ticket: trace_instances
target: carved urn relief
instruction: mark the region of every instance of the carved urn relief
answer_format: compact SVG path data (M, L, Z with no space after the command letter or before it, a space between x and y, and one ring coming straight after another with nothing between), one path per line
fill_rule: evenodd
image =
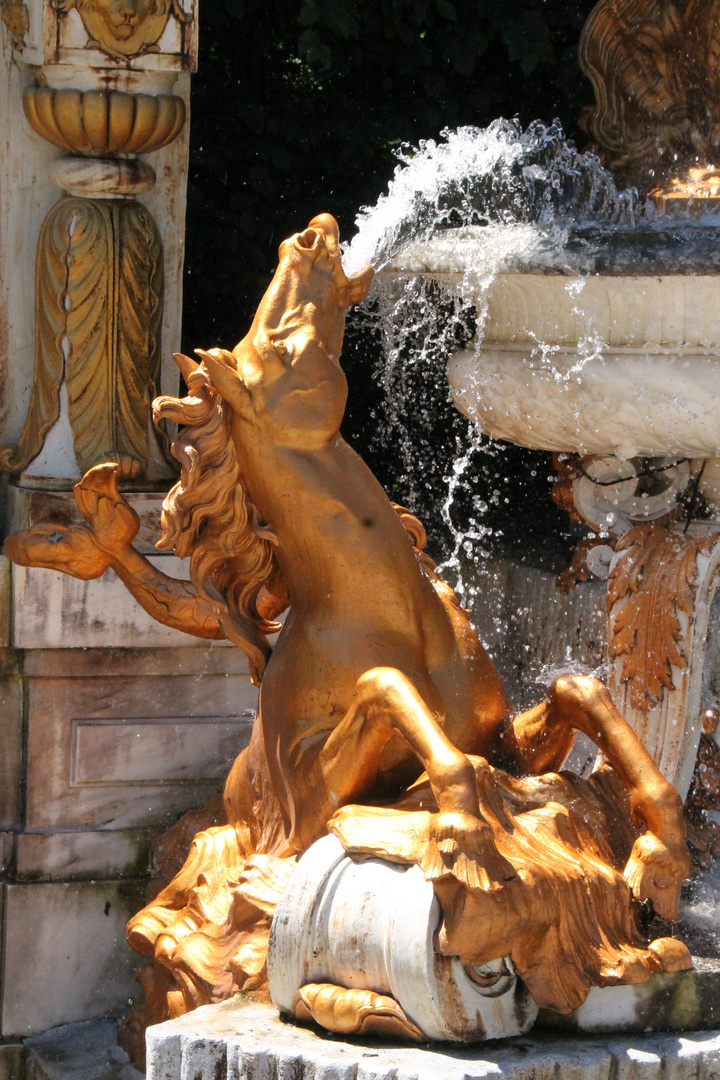
M121 480L139 483L173 475L167 437L153 428L149 406L161 387L164 264L163 239L150 209L138 199L154 190L156 171L143 157L171 144L186 124L184 97L171 93L177 72L194 68L196 35L192 6L171 0L60 0L30 5L23 60L41 62L33 84L25 87L22 103L25 117L35 134L66 153L50 162L49 177L66 195L48 211L39 234L35 269L34 372L25 423L17 441L0 449L0 468L27 476L28 482L64 486L100 461L117 461ZM43 454L48 436L56 428L51 447Z
M581 120L603 162L626 184L636 185L645 192L692 167L720 164L720 4L715 0L600 0L586 22L579 45L580 65L593 84L597 104L585 110Z

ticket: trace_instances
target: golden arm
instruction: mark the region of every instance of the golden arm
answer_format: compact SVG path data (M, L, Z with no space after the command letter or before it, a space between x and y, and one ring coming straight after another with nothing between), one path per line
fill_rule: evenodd
M147 558L131 545L139 527L139 517L123 499L117 487L117 465L109 462L90 469L74 489L75 499L87 525L41 525L12 535L5 540L4 551L9 559L19 565L51 568L84 580L100 577L108 568L112 568L138 602L156 621L195 636L213 639L224 639L226 635L220 624L216 608L198 596L191 582L172 578L158 570Z

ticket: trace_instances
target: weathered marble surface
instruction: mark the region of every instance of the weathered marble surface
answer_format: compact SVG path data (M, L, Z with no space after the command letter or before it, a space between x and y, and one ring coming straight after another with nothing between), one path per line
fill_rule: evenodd
M713 276L614 277L599 275L582 278L536 274L501 274L494 281L487 296L488 310L483 340L478 347L456 353L449 361L448 377L456 405L488 434L526 447L587 454L615 454L621 458L673 454L714 459L720 444L720 398L718 378L720 326L717 315L718 280Z
M60 648L143 648L181 646L208 648L208 640L194 637L156 622L138 604L113 571L109 570L100 578L89 581L82 581L49 569L15 566L13 570L13 644L19 649ZM150 556L151 562L169 576L179 579L188 579L187 567L173 555L158 555Z
M247 676L206 675L201 678L173 673L165 676L118 678L108 674L96 679L34 678L28 680L26 827L36 830L92 828L121 829L168 819L191 805L201 804L219 786L235 757L250 739L256 693Z
M155 640L154 647L142 648L143 636L128 629L120 648L103 641L102 627L112 618L115 587L123 603L127 594L119 582L102 578L99 594L84 611L85 638L52 621L53 594L37 586L34 611L41 627L34 641L75 647L10 648L11 581L7 560L0 558L0 872L5 880L0 887L0 953L0 1039L15 1038L86 1017L122 1014L140 991L132 975L138 960L125 943L125 922L144 902L148 868L148 828L168 823L189 807L200 807L218 789L222 775L249 737L257 694L249 679L246 657L235 648L178 634L182 646ZM6 1063L16 1072L19 1051L1 1051L0 1080ZM60 628L55 638L41 629L49 625Z
M604 676L606 656L606 588L603 582L583 582L573 590L562 592L556 587L556 573L508 558L496 557L466 571L466 580L470 588L476 591L477 603L470 599L474 624L502 675L506 690L515 709L530 708L541 700L550 681L561 672L574 671ZM594 748L591 755L593 761L598 753Z
M149 861L147 834L142 829L112 830L47 833L21 833L17 835L15 868L17 881L76 881L102 878L141 877L146 874Z
M21 1042L15 1043L0 1044L0 1080L24 1080L26 1074L25 1069L26 1056L24 1047Z
M659 1034L626 1036L562 1037L552 1034L537 1034L460 1050L439 1049L432 1045L420 1048L362 1040L343 1042L281 1021L271 1007L235 999L218 1005L209 1006L148 1030L148 1080L325 1080L479 1080L496 1076L508 1080L631 1080L712 1080L720 1075L720 1032L709 1032L680 1035Z
M593 987L581 1008L566 1016L543 1009L538 1018L538 1026L567 1031L579 1031L597 1033L631 1031L687 1031L720 1028L720 960L694 958L694 970L655 975L648 983L633 986Z
M142 902L145 882L132 880L37 884L9 884L4 886L5 904L5 946L2 975L2 1031L8 1035L20 1036L38 1033L57 1025L87 1018L121 1014L138 991L133 975L139 959L128 948L125 941L125 923Z
M112 1019L68 1024L25 1041L27 1059L26 1074L19 1073L6 1078L0 1069L0 1080L143 1080L142 1074L131 1065L126 1053L116 1043L116 1023Z

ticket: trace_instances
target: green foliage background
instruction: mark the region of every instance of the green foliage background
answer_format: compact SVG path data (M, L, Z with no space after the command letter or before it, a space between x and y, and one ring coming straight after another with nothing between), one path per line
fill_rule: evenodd
M560 119L571 137L577 137L576 116L591 99L590 86L578 70L576 50L581 28L595 0L232 0L202 0L200 7L200 63L193 80L190 178L188 200L184 334L184 348L234 345L245 332L274 268L278 243L322 210L337 216L344 239L352 236L358 207L375 202L393 174L395 147L437 136L443 128L469 124L484 126L498 115L528 121ZM350 384L350 405L345 429L388 487L393 482L393 459L369 447L378 395L363 348L349 346L344 361ZM554 513L543 487L541 516ZM561 518L547 524L557 530Z

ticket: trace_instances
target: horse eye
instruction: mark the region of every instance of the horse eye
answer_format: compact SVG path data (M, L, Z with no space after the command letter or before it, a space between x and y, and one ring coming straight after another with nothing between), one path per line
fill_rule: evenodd
M274 343L277 351L283 356L287 355L289 351L289 348L286 342L282 340L279 340Z

